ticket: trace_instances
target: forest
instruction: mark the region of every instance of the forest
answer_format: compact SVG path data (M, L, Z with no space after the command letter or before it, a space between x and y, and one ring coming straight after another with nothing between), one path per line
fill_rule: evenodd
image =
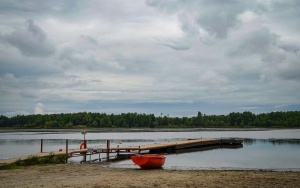
M55 114L19 115L12 117L0 116L0 128L41 129L49 129L53 128L57 129L80 128L194 128L225 127L243 127L280 128L293 128L300 127L300 111L275 112L256 114L249 111L241 112L232 112L227 115L207 115L203 114L199 111L194 117L169 117L169 115L164 115L156 116L153 114L126 113L118 114L94 113L90 112L68 113Z

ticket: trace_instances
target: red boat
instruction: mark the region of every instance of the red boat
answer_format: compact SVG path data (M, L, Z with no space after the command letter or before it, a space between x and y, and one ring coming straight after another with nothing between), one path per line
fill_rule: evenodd
M165 161L165 156L161 154L143 154L145 155L135 154L137 155L132 155L131 158L133 162L141 167L141 169L155 169L160 168L164 165Z

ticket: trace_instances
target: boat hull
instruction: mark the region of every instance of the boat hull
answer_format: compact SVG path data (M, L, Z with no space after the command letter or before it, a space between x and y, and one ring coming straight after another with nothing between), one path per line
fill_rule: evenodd
M165 162L165 156L160 154L146 154L144 155L132 155L131 158L134 163L140 166L141 169L153 169L162 168Z

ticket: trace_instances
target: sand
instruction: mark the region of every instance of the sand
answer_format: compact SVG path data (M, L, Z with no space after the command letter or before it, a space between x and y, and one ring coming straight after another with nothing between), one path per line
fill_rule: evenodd
M230 171L208 170L166 170L162 169L156 170L125 169L119 168L110 168L101 166L97 164L61 164L57 165L48 165L23 167L23 169L11 170L0 170L0 187L7 188L18 187L78 187L86 188L93 187L128 187L132 188L137 187L273 187L300 187L300 172L283 172L261 171Z

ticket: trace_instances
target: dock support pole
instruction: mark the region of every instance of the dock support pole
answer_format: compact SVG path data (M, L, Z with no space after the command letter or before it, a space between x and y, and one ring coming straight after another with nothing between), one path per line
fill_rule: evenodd
M117 154L117 158L119 158L119 144L118 142L117 149L118 147Z
M40 153L44 152L43 151L43 139L41 139L41 142Z
M68 161L68 139L66 139L66 164Z
M110 147L110 140L107 140L106 142L107 146L106 151L107 151L106 156L106 160L109 161Z

